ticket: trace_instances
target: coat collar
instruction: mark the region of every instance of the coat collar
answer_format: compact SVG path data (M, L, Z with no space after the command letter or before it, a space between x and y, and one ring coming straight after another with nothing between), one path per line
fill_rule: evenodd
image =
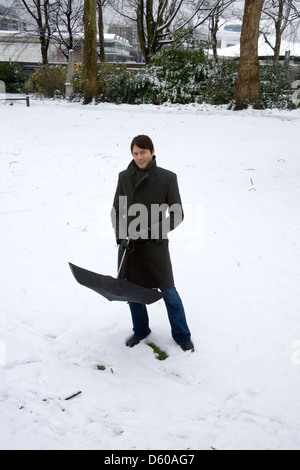
M140 171L145 171L145 175L146 173L153 174L157 174L157 167L156 156L154 155L152 164L148 170L142 170ZM132 175L136 174L139 170L139 168L136 164L134 160L132 160L127 169L128 170L129 170Z

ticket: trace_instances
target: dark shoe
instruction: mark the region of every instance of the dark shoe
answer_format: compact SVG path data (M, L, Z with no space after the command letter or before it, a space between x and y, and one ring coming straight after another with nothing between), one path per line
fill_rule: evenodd
M194 346L192 342L190 341L186 343L180 345L182 350L185 351L189 351L194 352Z
M131 348L139 344L140 343L140 339L138 339L134 334L133 336L129 338L126 342L126 346Z

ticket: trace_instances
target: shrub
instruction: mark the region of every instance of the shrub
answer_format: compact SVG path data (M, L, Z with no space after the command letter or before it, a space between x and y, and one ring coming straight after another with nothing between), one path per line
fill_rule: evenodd
M156 104L168 102L175 103L192 103L196 102L200 103L204 102L217 105L229 103L233 99L237 72L237 64L235 60L218 61L206 57L202 49L180 50L174 52L171 48L157 56L151 65L144 71L139 72L135 77L135 88L139 102Z
M26 85L27 89L49 98L52 98L60 96L64 96L65 86L67 71L65 66L55 66L45 65L40 67L34 72L29 80Z
M98 95L97 102L133 103L135 101L132 95L134 88L132 81L133 73L127 70L125 64L98 63ZM74 88L74 93L71 98L72 100L81 99L84 93L83 68L83 64L76 64L72 81Z
M6 92L11 93L21 93L24 88L24 84L27 78L27 75L21 67L16 64L11 65L3 62L4 63L0 63L0 80L4 82L6 86Z
M260 75L262 94L261 103L263 108L273 108L275 107L281 109L293 109L296 107L292 100L291 85L293 81L293 77L290 69L285 67L280 63L274 64L274 61L269 61L271 62L261 67Z
M102 63L100 66L99 79L100 77L100 88L99 101L119 103L128 103L133 104L135 101L135 95L133 79L133 71L127 70L125 64L108 64Z
M203 50L204 43L200 41L195 40L190 29L175 36L172 44L168 47L152 58L151 64L147 71L148 76L150 77L151 89L154 94L154 100L159 102L184 103L195 102L201 92L201 87L207 76L209 66L209 62Z
M230 103L234 99L235 87L238 70L238 64L236 60L232 59L228 59L219 61L213 60L210 61L208 72L206 78L201 87L201 93L198 98L198 102L202 103L204 102L215 105L222 105Z
M174 103L206 103L216 105L232 104L234 99L235 87L238 70L238 61L234 59L223 59L216 60L207 56L205 49L207 44L194 38L192 31L188 30L174 36L173 43L154 56L148 66L143 70L136 72L126 69L126 65L120 64L99 63L98 68L98 96L97 101L104 102L137 104L159 104L167 102ZM298 78L280 64L275 65L271 62L261 67L261 76L262 98L260 104L262 108L269 108L274 107L291 109L295 107L291 98L291 83ZM67 70L63 67L51 67L47 66L39 69L34 73L31 82L32 88L45 96L52 97L57 94L63 94ZM83 65L77 64L73 77L74 92L72 99L82 100L83 96Z
M145 70L134 72L127 70L125 65L115 64L99 64L99 81L98 100L107 102L136 104L147 103L158 104L168 102L174 103L209 102L216 104L226 103L233 97L235 77L232 64L219 64L205 55L203 48L206 44L194 38L191 30L175 35L173 44L153 57L150 64ZM80 64L76 69L74 77L74 98L81 98L83 94L83 69Z

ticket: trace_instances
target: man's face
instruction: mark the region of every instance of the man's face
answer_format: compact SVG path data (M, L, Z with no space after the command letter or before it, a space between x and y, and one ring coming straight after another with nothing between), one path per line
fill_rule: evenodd
M152 162L155 151L152 152L148 149L142 149L135 145L134 144L132 151L134 160L136 164L140 169L145 170L150 164Z

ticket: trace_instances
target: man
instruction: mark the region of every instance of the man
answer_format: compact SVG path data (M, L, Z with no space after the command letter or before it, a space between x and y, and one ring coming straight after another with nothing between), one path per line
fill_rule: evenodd
M183 305L175 287L169 248L168 232L175 229L183 219L183 212L176 174L157 166L153 142L148 136L140 135L133 139L131 146L133 160L125 171L120 173L112 211L112 220L119 248L119 265L125 250L127 250L125 262L119 273L120 277L140 286L159 289L166 294L164 298L170 323L173 338L184 351L194 350L190 331L187 324ZM137 345L151 333L146 305L135 303L129 303L132 317L134 335L127 340L126 345L131 348Z

